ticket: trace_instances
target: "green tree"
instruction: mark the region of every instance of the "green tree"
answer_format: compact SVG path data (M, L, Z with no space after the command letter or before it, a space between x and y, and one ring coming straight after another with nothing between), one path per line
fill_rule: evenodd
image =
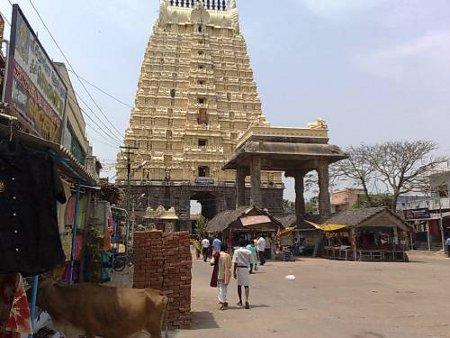
M289 213L295 213L295 202L285 199L283 199L283 206L284 212Z
M195 227L197 234L201 237L205 236L207 233L207 228L208 220L201 214L199 214Z
M306 212L309 213L315 214L318 213L318 207L317 209L318 203L318 197L313 197L307 201L305 206L306 208Z

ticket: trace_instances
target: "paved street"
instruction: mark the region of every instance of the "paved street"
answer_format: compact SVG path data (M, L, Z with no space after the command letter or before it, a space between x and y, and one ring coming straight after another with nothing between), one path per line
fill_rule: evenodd
M216 290L209 286L211 267L206 263L199 261L194 262L193 275L193 329L172 333L171 337L183 338L196 337L237 337L241 335L250 335L256 337L361 338L399 338L450 337L450 295L447 286L450 279L450 260L442 257L414 254L412 263L386 263L342 262L308 258L294 263L280 262L268 262L256 275L252 275L251 300L252 309L246 310L234 305L237 301L235 280L229 287L229 301L231 308L226 311L218 311ZM285 275L296 275L296 280L286 280Z

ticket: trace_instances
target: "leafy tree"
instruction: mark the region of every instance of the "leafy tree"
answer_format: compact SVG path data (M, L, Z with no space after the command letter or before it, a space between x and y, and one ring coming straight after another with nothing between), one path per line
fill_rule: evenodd
M312 198L306 202L305 209L306 207L306 212L309 213L315 214L318 213L318 207L317 209L318 203L318 197L314 197Z
M207 225L208 221L207 220L202 214L199 214L195 227L197 234L201 237L205 236L207 233Z
M283 210L288 213L295 213L295 202L285 199L283 199Z
M391 207L393 198L392 194L370 194L370 203L368 200L366 196L365 195L361 195L358 200L358 201L354 207L355 208L377 207L383 206L390 207Z
M355 148L352 147L348 149L349 159L336 164L337 175L348 180L352 181L364 189L366 196L368 205L372 206L376 204L372 199L369 188L371 184L381 182L386 186L386 190L392 194L391 208L395 211L399 196L406 193L414 191L424 191L424 187L428 182L429 172L448 160L446 157L435 157L431 154L438 148L436 143L429 141L397 141L371 145L361 145Z

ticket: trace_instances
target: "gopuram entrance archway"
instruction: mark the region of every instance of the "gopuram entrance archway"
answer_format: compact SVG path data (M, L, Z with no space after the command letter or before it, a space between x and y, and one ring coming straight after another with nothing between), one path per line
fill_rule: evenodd
M250 175L251 189L250 204L264 208L261 189L261 171L267 170L274 171L284 171L286 177L293 177L295 181L295 190L296 196L295 205L297 220L303 220L306 212L304 194L304 178L307 173L314 170L318 172L319 184L319 213L322 219L328 218L331 213L331 206L329 188L329 165L347 157L338 146L329 144L328 129L325 121L320 119L315 122L311 123L305 128L267 127L252 126L239 140L235 153L222 169L236 169L236 179L237 207L246 205L245 196L245 178Z

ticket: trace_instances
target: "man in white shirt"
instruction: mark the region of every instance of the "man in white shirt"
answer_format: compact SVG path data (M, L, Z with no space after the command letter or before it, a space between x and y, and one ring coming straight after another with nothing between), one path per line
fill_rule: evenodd
M206 237L202 240L201 245L202 243L202 253L204 262L207 262L208 252L210 244L210 242L208 238Z
M258 239L256 249L257 247L258 255L260 260L260 264L262 267L265 263L265 252L266 242L262 234L261 234L259 238Z
M253 264L253 257L250 251L245 248L247 241L244 239L239 239L239 247L234 253L232 261L234 266L234 278L237 279L237 288L239 300L238 305L241 306L243 305L242 300L242 285L245 289L245 295L246 299L245 304L245 308L248 309L250 308L248 300L249 300L249 277L250 273L249 272L250 264Z

